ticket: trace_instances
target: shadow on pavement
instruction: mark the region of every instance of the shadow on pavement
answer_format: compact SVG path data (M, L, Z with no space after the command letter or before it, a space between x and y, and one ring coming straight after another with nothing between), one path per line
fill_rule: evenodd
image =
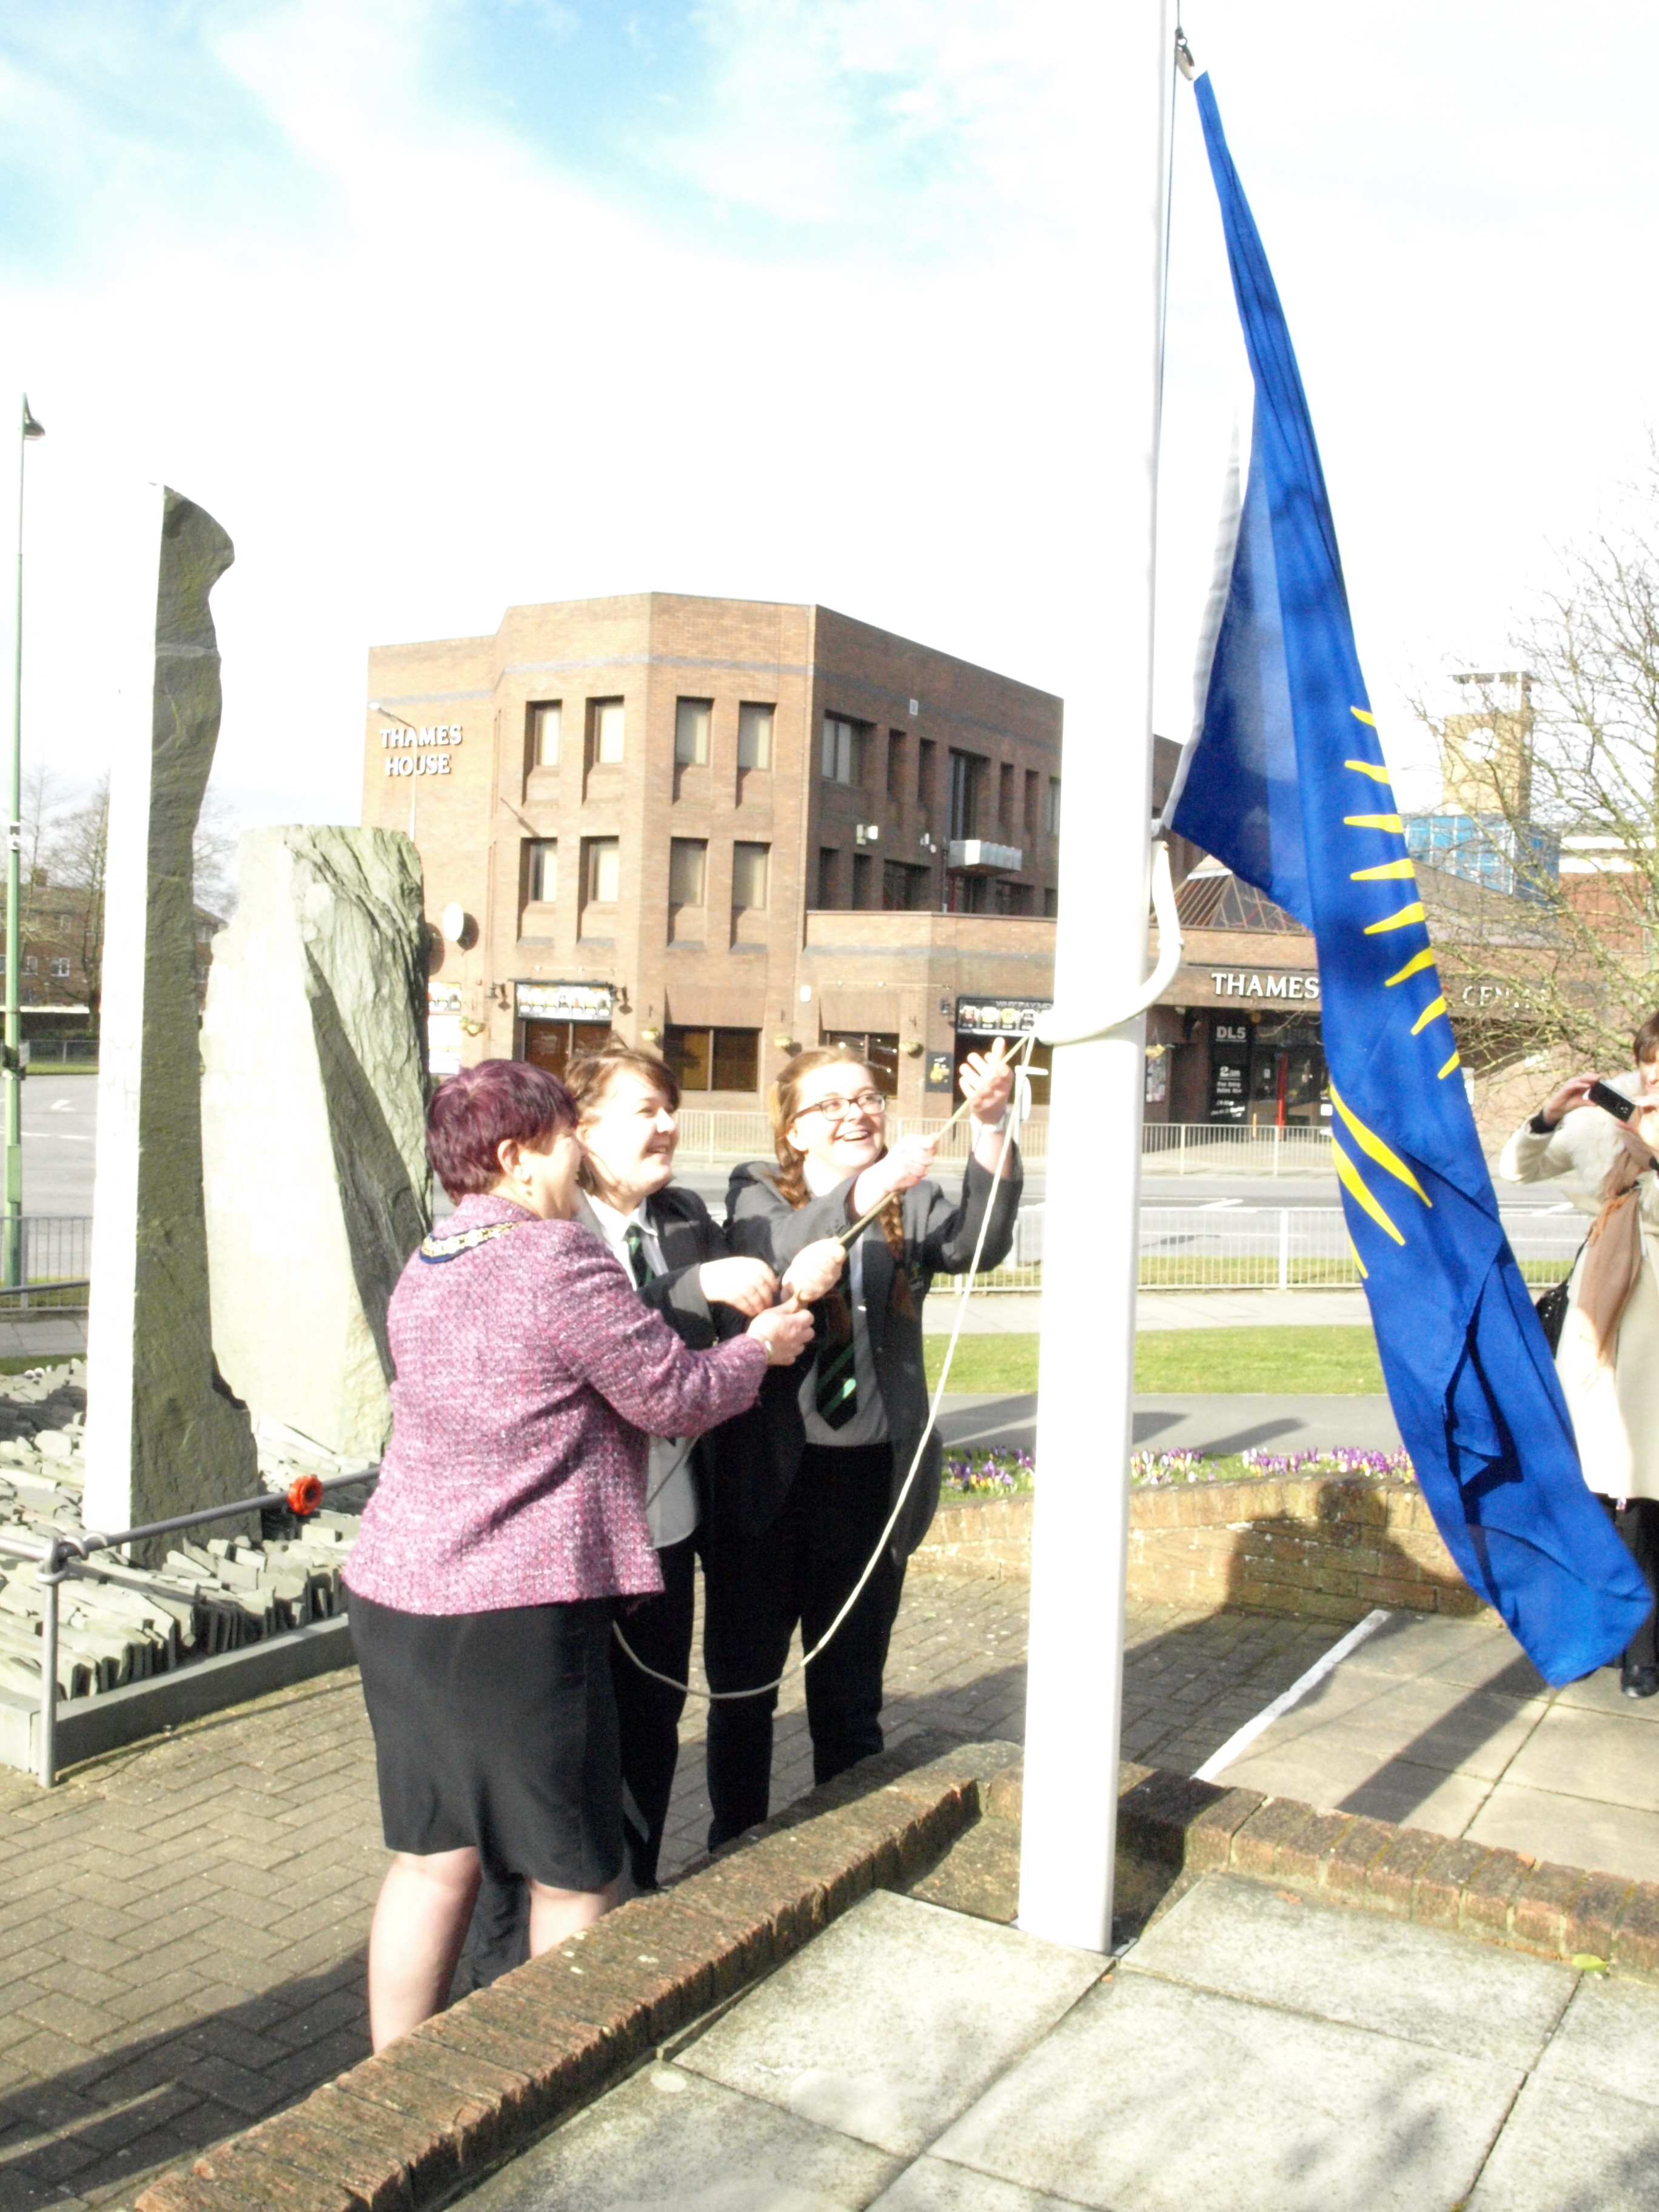
M365 1955L362 1951L324 1971L193 2021L186 2027L150 2034L45 2079L21 2084L0 2097L0 2212L24 2212L70 2197L92 2201L129 2191L137 2178L193 2155L299 2099L368 2055L365 1996Z

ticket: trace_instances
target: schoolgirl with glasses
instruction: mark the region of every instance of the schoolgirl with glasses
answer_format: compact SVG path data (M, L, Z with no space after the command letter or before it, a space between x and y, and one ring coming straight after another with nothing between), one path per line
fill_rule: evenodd
M842 1231L878 1206L880 1213L849 1247L836 1287L814 1302L816 1357L763 1390L749 1481L726 1483L703 1549L709 1624L704 1657L711 1689L731 1691L772 1682L781 1673L795 1628L810 1650L836 1618L879 1544L880 1556L854 1608L805 1678L816 1781L823 1782L882 1748L883 1672L908 1559L926 1532L938 1503L943 1453L937 1436L930 1437L902 1510L884 1545L880 1539L927 1426L928 1396L923 1366L922 1306L933 1277L967 1270L989 1209L981 1266L1000 1265L1012 1245L1024 1176L1017 1148L1004 1133L1013 1077L1001 1050L969 1056L959 1075L971 1112L972 1146L959 1194L953 1200L931 1175L937 1140L914 1136L887 1144L887 1101L872 1071L851 1048L830 1044L799 1054L784 1069L769 1099L776 1160L739 1166L727 1192L730 1249L767 1261L787 1292L798 1283L820 1284ZM708 1748L713 1847L768 1817L775 1692L712 1705Z

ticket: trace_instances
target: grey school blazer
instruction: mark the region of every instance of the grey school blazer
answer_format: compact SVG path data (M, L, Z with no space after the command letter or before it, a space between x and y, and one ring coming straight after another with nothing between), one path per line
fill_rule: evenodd
M994 1182L988 1170L970 1158L957 1203L931 1178L903 1193L904 1268L909 1281L909 1312L894 1310L891 1295L896 1263L878 1221L864 1231L864 1288L872 1352L893 1450L893 1496L897 1496L927 1423L929 1397L923 1369L922 1305L934 1274L960 1274L969 1267L988 1205L990 1217L980 1264L988 1268L1000 1264L1011 1248L1023 1184L1023 1167L1014 1147L1007 1178ZM732 1251L763 1258L781 1275L799 1249L848 1227L854 1178L797 1209L791 1207L776 1189L775 1167L752 1161L735 1169L728 1188L726 1237ZM764 1459L756 1469L759 1492L747 1502L754 1522L762 1527L775 1515L797 1473L806 1444L802 1411L814 1387L814 1364L803 1360L795 1370L775 1370L766 1377L757 1410L764 1434ZM889 1547L901 1565L925 1535L938 1504L943 1453L936 1433L928 1444ZM739 1429L757 1418L751 1414L728 1426Z

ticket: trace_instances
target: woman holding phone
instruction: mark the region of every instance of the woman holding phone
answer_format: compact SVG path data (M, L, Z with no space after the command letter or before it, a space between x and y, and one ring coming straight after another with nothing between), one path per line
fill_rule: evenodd
M1566 1194L1595 1220L1570 1278L1568 1304L1556 1351L1557 1370L1571 1413L1586 1481L1601 1496L1659 1602L1659 1012L1648 1018L1633 1039L1633 1070L1605 1080L1583 1074L1561 1085L1507 1142L1498 1164L1499 1176L1516 1183L1559 1179ZM1626 1695L1640 1699L1659 1693L1659 1611L1655 1611L1622 1656L1621 1686Z

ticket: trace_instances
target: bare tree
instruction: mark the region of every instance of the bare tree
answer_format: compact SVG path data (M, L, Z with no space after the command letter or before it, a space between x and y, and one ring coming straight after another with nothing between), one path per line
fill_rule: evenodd
M110 779L105 775L83 800L56 810L46 820L40 842L47 881L38 919L40 941L47 950L60 949L71 958L76 972L68 987L68 994L82 1000L95 1022L100 998Z
M1510 670L1456 678L1449 712L1417 706L1440 743L1448 812L1467 817L1462 849L1449 864L1510 895L1482 898L1451 925L1455 958L1477 1001L1500 1012L1515 1046L1560 1050L1583 1065L1622 1066L1632 1033L1659 1004L1659 456L1619 523L1593 535L1564 556L1559 580L1512 634Z

